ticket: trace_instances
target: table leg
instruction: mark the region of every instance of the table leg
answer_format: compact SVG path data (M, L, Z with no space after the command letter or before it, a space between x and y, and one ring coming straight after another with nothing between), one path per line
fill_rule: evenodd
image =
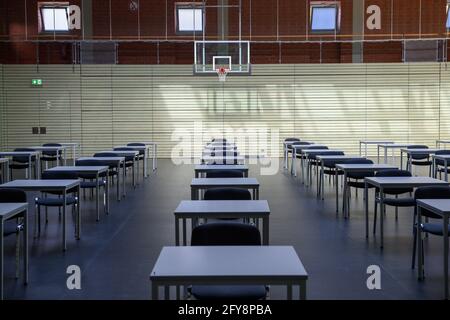
M366 181L365 182L364 196L365 206L365 215L366 235L366 239L368 238L369 222L368 204L369 201L368 196L368 185Z
M384 149L384 163L387 164L388 163L387 160L387 147L383 147Z
M363 155L362 154L362 151L361 146L362 148L362 144L363 143L359 142L359 156Z
M96 176L96 209L97 217L96 221L98 222L100 220L99 205L99 196L100 198L99 189L99 175L97 171Z
M417 206L417 214L416 235L417 253L418 273L418 278L419 280L423 280L424 276L423 265L423 261L422 242L421 244L422 238L422 231L420 226L422 222L422 208L419 206Z
M444 159L444 164L445 168L444 166L445 174L445 181L449 182L448 181L448 169L447 164L448 166L447 161L447 159Z
M81 210L80 205L81 207L80 194L80 186L78 186L77 191L78 202L77 205L77 230L76 239L79 240L80 240L81 236Z
M292 174L295 178L297 176L296 167L296 150L294 147L292 150L291 168L291 176Z
M28 159L28 165L29 163L28 170L28 179L32 179L32 158L31 154L29 154ZM37 155L36 158L35 167L36 173L38 169L37 166Z
M338 214L339 210L339 179L338 170L336 167L335 176L335 184L336 192L335 190L336 210L336 214Z
M136 188L135 172L135 165L136 167L135 157L133 157L132 172L132 183L134 188Z
M155 143L153 147L153 170L154 172L157 168L157 144Z
M4 238L4 223L3 218L0 222L0 300L2 300L4 299L3 294L3 278L4 268L3 263L4 259L4 246L3 242Z
M380 248L383 249L384 243L384 222L383 224L384 218L384 212L385 208L384 199L385 195L384 194L383 188L381 185L379 189L380 201L380 214L379 212L380 220Z
M377 145L377 163L380 163L380 147L381 146Z
M264 217L262 222L263 224L263 245L269 245L269 217Z
M106 183L105 187L106 209L106 213L109 214L109 196L109 180L108 171L107 171L105 179L105 183Z
M304 177L304 164L303 153L301 153L300 161L301 171L301 176L302 174L301 180L304 185L305 180Z
M343 180L344 178L343 185L344 186L343 193L343 215L345 219L347 218L347 214L348 198L348 191L349 193L347 182L347 173L348 172L344 171Z
M179 220L176 216L175 218L175 245L178 246L179 246L180 237L179 236Z
M369 145L365 144L365 157L367 157L368 151L368 146Z
M444 214L443 219L443 230L444 250L444 279L445 283L444 285L445 299L447 300L449 296L448 275L448 251L449 247L448 232L448 223L449 219L447 214Z
M63 251L66 251L67 247L66 242L66 211L67 195L67 191L68 190L64 189L63 194L63 230L62 241Z
M124 198L126 194L125 182L126 178L125 174L126 170L125 161L123 161L122 178L122 194Z
M151 290L152 300L157 300L159 299L158 294L158 285L153 281L152 280Z
M400 155L400 170L403 170L403 150L401 150Z
M287 148L286 144L283 144L284 148L283 150L284 158L283 160L284 164L284 169L285 169L289 168L287 166Z
M24 247L23 251L24 257L24 285L28 284L29 276L29 265L28 258L29 260L28 253L28 225L29 227L28 220L28 209L25 210L23 229L22 232ZM4 230L0 230L1 233ZM0 264L2 264L1 260Z
M117 182L116 189L117 197L117 201L121 201L120 184L121 181L120 176L120 162L118 162L117 171Z

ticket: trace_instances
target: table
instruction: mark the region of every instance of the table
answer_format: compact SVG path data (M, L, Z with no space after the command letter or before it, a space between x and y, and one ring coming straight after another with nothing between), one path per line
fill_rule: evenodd
M176 247L163 247L150 275L152 299L159 299L158 288L163 285L165 289L165 300L170 298L170 286L192 285L287 285L287 298L292 299L292 287L298 285L300 290L299 299L306 299L306 284L308 275L294 248L290 246L180 246Z
M320 144L310 144L308 145L292 145L292 152L291 171L291 175L292 175L296 177L297 176L296 165L297 154L301 154L303 150L307 150L313 147L316 151L318 147L322 147L324 148L319 150L327 150L327 146ZM302 169L302 175L303 173L303 167ZM301 161L303 160L302 158Z
M231 165L236 163L241 163L245 162L245 157L243 156L203 156L202 158L202 162L209 163L209 164L213 163L222 164L229 164Z
M28 284L28 217L28 203L0 203L0 300L3 300L4 296L3 291L3 278L4 268L3 264L4 254L4 225L5 221L20 215L20 214L24 212L23 227L22 234L23 238L24 256L24 284Z
M120 181L121 183L120 170L121 164L123 164L122 169L122 197L125 197L125 157L80 157L82 158L78 158L78 160L87 160L100 162L103 166L104 164L108 165L117 166L118 170L117 175L117 185L116 189L117 195L117 201L121 201L120 188Z
M395 165L382 164L337 164L336 166L337 170L343 171L344 186L343 193L343 217L348 218L350 213L349 210L348 203L350 195L348 191L348 183L347 179L348 173L353 172L353 173L360 172L365 172L367 171L372 172L376 172L389 169L398 169ZM339 204L338 200L339 196L338 185L338 176L336 173L336 212L339 213Z
M66 149L69 147L65 146L61 146L63 145L59 146L33 146L28 148L33 149L41 152L46 151L55 151L58 155L62 150L63 154L63 162L65 166L66 164ZM59 166L59 156L57 156L56 159L56 166ZM47 168L47 161L46 163L46 170Z
M144 156L142 160L143 162L143 176L144 178L148 177L148 173L147 156L148 150L150 147L149 145L133 146L123 145L121 146L116 146L112 149L121 148L128 148L139 152L144 152ZM114 151L112 152L117 152L115 151ZM139 169L139 164L138 167Z
M433 156L432 154L432 167L433 175L436 179L437 170L436 172L437 165L436 167L436 160L441 160L444 162L445 174L445 180L448 181L448 174L447 169L448 163L450 160L450 154L446 154L438 155L434 154Z
M48 170L48 171L69 172L75 172L78 174L96 174L96 207L97 221L101 220L100 219L99 206L99 175L108 171L110 167L106 166L62 166L58 167L55 167ZM106 174L106 182L104 191L105 197L104 207L106 213L109 213L109 191L108 174Z
M185 200L180 202L174 213L175 217L175 242L178 247L180 243L179 223L182 219L183 226L182 233L183 245L187 245L186 234L186 219L191 219L191 229L198 225L198 219L218 219L222 218L253 219L261 219L263 228L262 237L263 245L269 245L269 221L270 209L267 200L235 200L231 201L215 200L208 200L198 201L194 200L188 201Z
M365 203L366 232L366 238L368 238L369 223L368 210L368 186L371 185L379 189L380 199L380 215L379 213L380 221L380 247L383 248L383 233L384 199L384 194L383 189L388 188L414 188L426 186L443 185L447 186L450 184L448 182L429 177L369 177L365 179L365 191L364 195Z
M191 182L191 200L199 200L199 190L206 190L212 188L219 188L230 187L237 188L252 189L253 193L253 200L259 200L259 181L255 178L193 178Z
M344 153L344 151L342 150L328 149L305 149L301 151L301 161L302 181L304 184L306 180L306 182L305 186L308 186L308 180L312 185L312 176L311 171L312 171L309 165L308 164L309 160L309 156L316 157L320 155L324 155L331 154L338 152ZM304 174L304 170L305 162L307 165L307 178L305 181Z
M412 160L411 155L416 154L423 154L432 155L441 150L442 149L436 149L432 148L424 149L423 148L419 149L407 149L403 148L399 151L401 151L400 164L400 169L403 169L403 154L405 153L410 156L409 157L408 162L406 167L412 172Z
M227 170L239 171L243 172L244 176L244 177L248 177L248 172L249 168L248 165L196 165L194 169L195 174L195 178L200 178L201 173L205 173L217 171L229 171Z
M334 165L341 163L348 160L365 159L364 157L348 155L320 155L316 156L316 158L320 163L321 169L320 174L320 178L318 173L316 178L317 182L317 196L323 195L322 196L322 200L324 200L324 189L324 162L327 161L332 161ZM338 178L337 171L335 176L337 176Z
M9 188L20 189L26 191L32 191L49 192L51 191L62 192L64 202L66 202L67 192L68 190L76 187L77 189L78 198L79 198L80 184L80 180L16 180L0 185L1 188ZM63 225L62 242L63 251L67 250L66 239L66 206L63 206L63 214L62 221ZM77 217L75 238L78 240L80 239L81 230L81 226L80 203L78 203L77 210Z
M73 165L75 165L75 162L77 158L77 149L79 149L79 153L81 156L81 146L79 143L75 142L67 142L63 143L58 143L64 147L69 147L72 149L72 153Z
M367 153L368 145L388 144L394 144L394 142L393 141L385 140L360 140L359 143L359 155L362 156L362 145L366 146L365 147L365 155L363 156L367 157ZM379 149L377 149L378 154L377 155L378 159L379 157Z
M389 144L378 144L377 147L377 162L380 163L380 148L383 149L384 149L384 163L388 163L388 157L387 152L388 149L392 149L392 157L393 161L395 160L394 155L394 149L397 149L406 148L412 145L413 144L403 144L395 143L391 143Z
M155 142L148 141L146 142L129 142L132 143L139 143L143 144L147 147L146 150L145 158L148 159L150 158L150 154L149 153L151 148L152 152L152 169L153 171L157 170L157 143Z
M14 151L10 152L0 152L0 157L8 157L21 156L28 157L29 168L26 174L26 178L31 179L32 175L32 157L34 156L36 160L35 165L35 178L38 178L40 174L40 152L36 151Z
M422 209L426 209L442 217L443 224L444 262L443 260L444 270L444 294L446 301L449 297L448 274L448 254L449 244L448 233L448 229L450 210L450 199L423 199L421 200L417 200L417 218L418 216L417 225L417 235L418 252L417 256L418 268L418 276L421 281L424 277L422 254L423 256L421 243L422 235L421 227L419 227L422 222L422 217L421 215Z
M2 183L5 182L9 181L9 159L7 158L0 158L0 164L2 172L2 179L3 179Z
M439 148L441 144L450 144L450 140L436 140L436 148ZM445 150L445 145L444 148Z

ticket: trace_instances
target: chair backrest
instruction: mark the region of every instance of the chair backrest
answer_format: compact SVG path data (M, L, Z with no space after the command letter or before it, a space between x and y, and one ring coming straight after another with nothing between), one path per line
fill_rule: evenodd
M415 190L414 197L415 200L422 199L450 199L450 187L448 186L427 186L425 187L420 187ZM430 218L441 219L441 216L435 214L427 210L423 209L422 210L422 215Z
M244 175L242 171L236 170L214 170L216 171L207 172L206 177L209 178L242 178Z
M252 198L250 191L245 189L239 188L212 188L207 190L206 190L204 194L204 200L251 200Z
M43 147L62 147L62 145L58 143L47 143L43 144ZM52 156L56 156L57 152L55 151L43 151L42 154L45 155ZM62 150L59 150L58 154L62 154Z
M94 157L100 157L98 158L107 157L118 157L118 154L113 152L107 152L103 153L96 153L95 152Z
M310 142L302 141L296 141L291 144L293 145L311 145L311 144Z
M224 223L208 223L195 227L192 232L191 243L192 246L215 246L225 245L229 246L236 245L261 245L261 236L259 230L254 226L249 224L229 222Z
M297 142L301 140L299 138L289 137L287 138L283 141L288 142L293 142L297 141Z
M129 147L117 147L112 149L115 151L135 151L133 148Z
M143 143L128 143L127 146L145 146L145 144Z
M323 162L325 167L330 167L334 168L337 163L340 163L344 160L324 160ZM345 154L344 152L340 151L334 151L336 152L332 152L326 153L326 155L339 156L344 156Z
M417 160L421 160L429 158L429 155L427 154L413 154L412 153L411 158ZM406 148L408 149L428 149L429 147L425 145L411 145ZM409 155L408 156L409 158Z
M362 171L360 172L348 172L347 177L354 179L363 179L366 177L373 177L375 172L371 171ZM340 163L347 164L373 164L373 161L369 159L349 159Z
M42 179L47 180L74 180L78 179L78 175L76 172L66 171L47 171L49 170L42 172Z
M15 162L24 163L28 163L28 156L15 156L11 159ZM32 152L37 150L30 148L29 148L15 148L14 151L17 152ZM36 157L34 156L31 157L32 161L35 161Z
M388 170L383 170L379 171L374 175L377 177L410 177L412 176L411 172L407 171L408 170L390 169L386 169Z
M45 147L62 147L62 145L58 143L46 143L42 145Z
M450 154L450 150L439 150L435 152L435 155L448 155ZM435 161L437 165L444 166L445 164L445 162L444 161L440 159L436 159ZM449 167L450 163L447 164Z
M327 150L330 149L326 146L316 146L312 145L308 147L307 150Z
M0 203L23 203L27 202L27 198L26 194L23 190L6 188L0 188Z

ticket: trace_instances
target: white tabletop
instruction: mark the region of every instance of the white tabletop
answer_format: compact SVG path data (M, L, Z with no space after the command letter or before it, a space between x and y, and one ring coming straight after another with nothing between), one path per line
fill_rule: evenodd
M419 205L424 208L428 209L441 215L446 215L450 214L450 199L419 199L421 200L417 200L417 205Z
M318 155L316 158L319 160L347 160L362 159L366 159L366 158L361 156L343 155Z
M68 172L66 171L75 172L85 172L100 173L108 170L110 168L107 166L58 166L60 167L55 167L45 170L48 171L57 171Z
M80 180L61 180L39 179L37 180L16 180L0 185L0 187L5 188L31 189L35 190L44 189L70 189L80 184Z
M108 153L114 153L118 155L123 155L127 156L127 155L131 156L135 156L139 154L139 151L132 150L126 151L112 150L108 150L110 151L104 151L96 152L97 154Z
M436 154L432 155L433 158L445 160L450 160L450 154Z
M240 214L247 214L270 215L270 209L267 200L244 200L224 201L220 200L186 201L186 200L180 202L174 213L176 215L193 215L200 214L223 215L232 215L237 213Z
M6 220L10 217L27 209L28 207L28 203L0 203L0 220ZM2 235L0 235L0 236L4 236Z
M181 247L163 247L156 263L150 275L150 279L180 278L188 282L192 279L204 278L225 279L232 277L249 279L265 277L275 280L287 279L292 280L294 279L303 280L307 279L308 275L304 267L297 254L292 246L183 246Z
M103 161L108 161L121 162L125 161L125 157L81 157L76 160L86 160Z
M249 169L248 165L207 165L203 164L205 165L196 165L194 169L196 171L209 171L228 170L234 170L245 171L249 170Z
M343 152L344 152L343 150L327 149L314 149L310 150L306 149L307 150L302 150L302 153L306 155L313 154L322 155L326 155L326 153Z
M324 147L324 148L328 146L321 144L309 144L307 145L292 145L292 148L297 150L298 149L302 150L303 149L308 149L312 147L316 148L319 147Z
M385 187L388 186L390 187L395 186L406 186L415 187L431 185L449 185L449 183L445 181L429 177L368 177L364 180L372 185Z
M31 156L35 155L39 155L39 152L37 151L11 151L7 152L0 152L0 156L27 156L31 155Z
M145 145L139 146L133 146L124 145L120 146L115 146L114 149L117 148L129 148L135 150L144 150L148 148L149 147ZM118 151L113 151L116 152Z
M33 149L41 151L57 151L62 150L67 148L69 146L65 146L61 145L62 146L33 146L28 148Z
M385 148L408 148L406 147L411 146L414 144L408 144L392 143L388 144L384 143L385 144L378 144L378 146Z
M255 178L193 178L191 182L191 187L203 187L201 186L215 187L215 186L219 187L248 186L259 186L259 181Z

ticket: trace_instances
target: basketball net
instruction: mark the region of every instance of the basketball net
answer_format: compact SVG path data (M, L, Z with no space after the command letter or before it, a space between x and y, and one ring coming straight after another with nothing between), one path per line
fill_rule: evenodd
M226 77L228 73L229 70L223 67L219 67L221 68L217 68L216 71L218 75L219 79L220 82L224 82L226 81Z

